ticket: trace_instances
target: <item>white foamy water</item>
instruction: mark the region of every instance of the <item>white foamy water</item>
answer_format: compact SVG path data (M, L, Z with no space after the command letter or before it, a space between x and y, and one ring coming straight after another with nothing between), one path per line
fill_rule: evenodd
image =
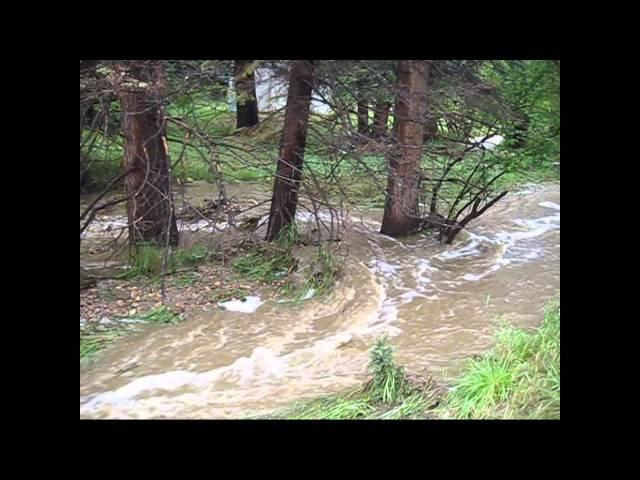
M243 357L238 359L230 365L203 372L177 371L171 371L160 374L140 377L113 391L108 391L94 396L81 407L81 411L89 412L98 409L104 405L117 405L125 403L133 403L137 397L147 392L162 391L170 392L182 388L196 389L207 385L221 379L227 379L244 384L250 383L253 378L261 378L270 377L279 378L283 376L286 368L286 362L269 349L257 346L250 357Z
M550 208L559 211L561 206L556 203L548 201L546 201L544 202L539 203L539 205L546 208Z
M218 302L218 305L230 311L240 312L245 313L253 313L264 303L259 296L247 296L244 301L240 300L233 300L225 302Z

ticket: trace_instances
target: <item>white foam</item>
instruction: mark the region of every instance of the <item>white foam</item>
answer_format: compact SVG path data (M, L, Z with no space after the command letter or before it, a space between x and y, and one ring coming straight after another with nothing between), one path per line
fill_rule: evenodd
M274 377L279 378L283 376L286 366L286 362L269 349L262 347L256 347L249 358L245 357L236 360L228 369L229 373L239 376L240 383L248 383L252 378L259 377Z
M227 380L235 380L246 383L256 376L281 378L286 368L286 362L269 349L262 347L256 347L250 357L241 357L231 364L205 372L171 371L160 374L146 376L135 379L119 389L98 394L81 406L81 410L92 410L103 405L112 405L135 402L134 398L144 392L156 390L170 391L191 385L195 387L208 385L224 376Z
M218 305L226 309L226 310L245 313L253 313L264 303L259 296L247 296L244 301L238 300L233 300L225 302L218 302Z
M552 209L559 211L560 209L560 205L556 203L548 201L543 202L539 203L539 206Z
M469 243L459 248L453 248L445 251L435 256L435 258L442 260L450 260L459 258L464 257L475 256L481 253L481 251L478 247L480 243L477 238L470 237Z
M388 277L396 274L397 272L398 265L393 265L388 263L381 260L375 260L375 270L381 272Z
M145 391L156 390L172 390L184 386L193 382L197 377L197 373L182 371L171 371L165 373L138 378L118 389L114 391L105 392L95 396L84 406L87 409L91 409L102 404L119 404L131 402L138 395Z

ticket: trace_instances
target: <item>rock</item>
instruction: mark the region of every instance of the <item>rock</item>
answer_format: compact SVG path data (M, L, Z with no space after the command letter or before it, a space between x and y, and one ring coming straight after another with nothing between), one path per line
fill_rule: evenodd
M130 316L132 316L136 315L137 311L135 308L130 310L128 311L130 312L128 312Z

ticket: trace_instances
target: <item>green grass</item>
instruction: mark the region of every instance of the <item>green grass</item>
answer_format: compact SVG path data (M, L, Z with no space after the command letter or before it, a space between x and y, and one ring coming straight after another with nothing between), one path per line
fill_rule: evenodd
M132 278L138 276L154 277L162 273L162 265L165 252L165 248L154 243L141 243L137 246L137 250L130 260L131 264L129 269L119 275L118 278ZM208 251L205 247L199 245L195 245L187 249L172 249L167 260L167 271L171 273L175 272L179 268L192 268L198 265L211 261L214 257L212 252Z
M289 410L282 412L278 417L296 420L348 420L361 419L366 417L375 411L375 407L372 405L368 396L359 390L356 390L344 395L322 398L305 402L301 402L296 404Z
M480 358L469 361L459 378L455 381L453 391L441 407L440 414L447 418L540 418L544 419L560 417L560 307L559 300L555 300L546 308L543 325L534 332L530 333L504 324L496 334L496 346Z
M233 261L232 266L239 274L252 281L270 284L283 279L287 274L292 265L293 260L289 254L281 252L270 250L266 247L249 253Z

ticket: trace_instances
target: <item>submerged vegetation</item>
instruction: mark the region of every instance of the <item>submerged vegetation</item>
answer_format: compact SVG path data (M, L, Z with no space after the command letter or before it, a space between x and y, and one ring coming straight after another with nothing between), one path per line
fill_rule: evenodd
M135 323L149 323L165 325L177 324L182 318L173 312L165 306L161 306L141 315L134 315L129 318L122 318L106 319L107 323L102 321L95 324L86 323L80 327L80 361L87 361L92 360L95 356L108 347L120 338L135 331L136 330Z

